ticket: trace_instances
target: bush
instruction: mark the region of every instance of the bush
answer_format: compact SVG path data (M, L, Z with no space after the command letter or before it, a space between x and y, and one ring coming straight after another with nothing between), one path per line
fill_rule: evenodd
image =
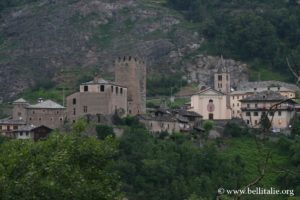
M105 125L97 125L95 129L96 129L97 134L97 138L102 140L106 138L108 136L115 136L114 133L113 128L109 126Z
M227 123L224 129L224 135L227 136L238 137L242 135L243 134L243 130L240 125L239 125L236 123L229 123L231 122Z

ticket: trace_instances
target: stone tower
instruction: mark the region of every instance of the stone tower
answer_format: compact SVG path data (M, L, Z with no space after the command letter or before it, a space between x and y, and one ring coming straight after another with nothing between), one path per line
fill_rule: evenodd
M230 74L227 69L225 65L225 63L222 56L217 66L218 71L214 75L214 89L218 91L222 92L226 94L229 94L231 90L230 85Z
M130 57L124 57L119 57L115 62L115 82L122 85L126 86L128 90L127 94L128 98L128 115L146 114L146 67L145 62L138 58L129 56Z
M19 99L13 102L13 119L16 120L22 120L26 122L27 118L27 111L26 109L29 105L29 103L25 100L21 98L22 99Z

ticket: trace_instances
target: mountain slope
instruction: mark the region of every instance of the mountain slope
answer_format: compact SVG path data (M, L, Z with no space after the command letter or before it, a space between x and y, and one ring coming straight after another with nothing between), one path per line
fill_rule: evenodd
M179 71L188 74L186 67L196 62L189 57L199 54L198 49L204 41L198 34L196 27L192 24L186 21L180 13L168 8L160 1L122 0L109 1L101 0L42 0L6 9L1 13L0 32L0 84L1 95L5 99L10 99L26 89L31 88L40 83L54 81L56 85L64 82L68 85L72 85L86 74L100 73L105 76L110 77L113 71L113 60L119 56L130 55L136 55L146 60L148 67L148 78L162 73L171 74ZM247 78L239 76L241 69L233 70L238 82ZM208 74L215 68L214 66L203 70L203 74ZM201 82L210 83L210 77L205 77ZM215 58L213 63L217 63L219 58ZM202 73L201 68L197 72ZM247 69L243 67L242 71ZM69 74L65 75L67 70Z

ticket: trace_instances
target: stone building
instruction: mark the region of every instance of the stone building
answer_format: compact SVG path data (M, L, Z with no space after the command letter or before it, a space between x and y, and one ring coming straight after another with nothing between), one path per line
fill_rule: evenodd
M277 108L271 112L270 111L268 117L272 124L272 129L285 129L289 127L291 119L295 116L295 103L293 100L289 100L285 97L281 95L277 92L271 91L263 91L252 95L240 100L241 104L242 119L251 127L256 128L260 127L261 116L267 113L272 106L281 102L285 100L287 101L277 106Z
M115 62L115 81L119 84L126 86L128 89L128 114L131 115L146 114L146 67L145 62L137 58L129 56L129 57L118 58Z
M25 122L27 124L32 124L35 126L41 126L43 125L53 129L61 127L64 123L65 115L65 107L62 106L55 102L51 100L41 100L36 104L31 105L26 101L23 99L19 99L14 102L13 103L14 107L13 108L13 119L16 120L21 120Z
M234 91L230 93L230 104L232 111L232 117L235 118L240 118L242 117L241 112L241 104L240 100L241 100L256 93L266 91L271 91L276 92L283 96L287 98L295 98L296 96L296 91L283 87L277 86L279 87L266 87L250 88L246 90L244 90Z
M180 132L180 125L176 118L175 117L171 115L155 116L143 115L139 115L138 117L140 122L144 124L147 129L148 129L150 133L156 133L167 132L170 134L174 133L175 132Z
M19 139L27 139L35 141L42 140L43 140L47 139L49 135L52 131L53 130L45 126L41 126L37 127L33 125L24 125L22 126L21 126L16 130L13 131L14 135L14 138Z
M19 127L24 126L26 124L23 120L15 119L1 119L0 122L0 134L3 136L9 137L13 138L14 136L13 132L19 129Z
M72 122L87 115L95 115L99 114L106 115L111 115L117 112L121 115L127 115L127 96L128 92L126 87L122 85L112 82L110 82L98 77L95 77L94 80L80 85L80 91L73 94L67 97L67 119Z

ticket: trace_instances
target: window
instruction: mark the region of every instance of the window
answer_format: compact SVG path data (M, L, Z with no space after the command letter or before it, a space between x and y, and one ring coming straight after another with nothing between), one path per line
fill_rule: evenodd
M43 119L39 118L39 122L40 121Z
M250 112L246 112L246 116L251 116L251 113Z
M250 104L247 104L247 108L250 108Z
M237 99L241 98L239 97L241 96L237 96Z
M32 114L35 114L35 111L32 111Z
M258 112L254 112L254 116L258 116Z
M21 116L21 112L18 112L18 116L20 117Z
M259 124L258 123L257 119L256 121L255 119L255 125Z
M113 93L114 88L115 87L111 86L111 92Z
M235 99L235 96L231 97L234 99Z
M228 81L229 80L229 76L227 74L226 76L226 80Z
M73 111L73 115L76 115L76 108L74 108Z
M20 136L23 136L23 132L20 132Z
M87 106L83 106L83 110L85 114L86 112L87 114L88 108Z
M29 136L29 132L26 132L26 136Z
M278 116L281 116L281 111L278 111Z
M235 113L233 110L232 112L233 116Z
M237 107L239 107L239 103L237 103Z
M250 123L250 121L248 119L247 122L248 126Z
M222 81L222 75L218 75L218 80L221 81Z
M209 103L213 103L213 100L211 99L210 98Z
M76 98L73 98L73 105L76 105Z
M18 126L14 125L13 128L15 130L19 129L18 128Z
M84 86L84 92L87 92L88 90L88 86Z
M119 90L118 86L117 88L116 86L116 94L118 94Z
M123 88L120 88L120 94L123 94Z
M105 86L103 85L100 86L100 91L103 92L105 91Z
M33 118L29 118L30 122L32 119Z
M255 108L258 108L258 104L255 104Z
M235 107L235 104L231 105L234 107Z

